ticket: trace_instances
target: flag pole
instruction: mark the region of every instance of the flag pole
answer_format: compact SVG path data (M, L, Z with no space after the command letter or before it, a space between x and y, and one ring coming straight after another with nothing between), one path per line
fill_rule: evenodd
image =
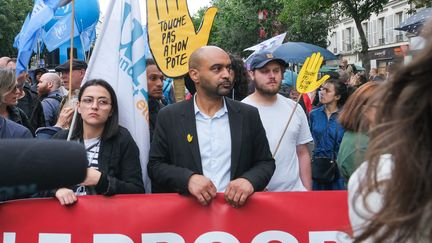
M72 13L71 14L72 22L71 20L72 25L71 27L70 42L69 63L69 86L68 99L70 103L74 109L74 113L72 119L72 121L67 138L67 141L70 141L76 121L77 113L77 108L76 103L74 106L72 99L72 92L73 92L72 88L72 84L73 58L74 40L75 12L75 0L71 0Z
M72 98L72 81L71 83L72 77L72 71L73 65L72 67L73 57L74 39L74 22L75 10L74 6L75 4L75 0L71 0L72 11L71 15L72 21L71 20L72 26L71 25L70 43L69 62L69 88L68 99L71 100Z
M295 112L300 100L302 96L302 94L299 94L299 96L293 109L290 116L288 121L280 138L276 146L275 150L273 154L273 158L274 158L280 146L282 140L290 123Z

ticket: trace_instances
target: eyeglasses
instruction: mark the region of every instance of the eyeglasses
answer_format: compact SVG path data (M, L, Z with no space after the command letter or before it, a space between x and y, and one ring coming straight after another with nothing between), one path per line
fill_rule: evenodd
M18 84L18 83L13 86L12 87L7 93L14 93L21 92L23 91L24 83L22 84Z
M90 108L95 102L96 101L97 106L101 109L106 109L110 107L111 105L110 101L106 98L101 98L95 99L92 97L84 97L86 98L82 98L80 102L81 103L83 107Z

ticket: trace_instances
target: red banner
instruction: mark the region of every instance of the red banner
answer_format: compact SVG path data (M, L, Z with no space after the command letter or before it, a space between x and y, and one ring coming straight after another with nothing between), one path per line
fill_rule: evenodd
M350 242L351 231L348 218L347 194L344 190L337 192L298 192L276 193L255 193L244 207L236 209L228 205L220 193L209 206L201 206L194 198L172 194L134 195L119 195L111 197L95 196L81 196L75 205L62 207L56 199L38 199L17 201L0 204L0 242L5 243L142 243L182 243L186 242L207 243L223 243L246 242L258 243L299 242L323 243L338 242Z

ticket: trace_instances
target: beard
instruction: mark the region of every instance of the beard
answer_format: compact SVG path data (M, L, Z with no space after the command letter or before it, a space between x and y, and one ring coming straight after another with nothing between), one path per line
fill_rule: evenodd
M205 82L201 82L201 86L202 90L207 94L205 95L216 97L222 97L228 95L233 87L233 82L232 82L228 80L220 82L217 86L213 86Z
M41 88L38 88L37 90L38 94L40 97L44 97L48 95L49 91L50 90L44 87Z
M278 86L274 87L268 87L262 84L260 84L257 82L255 82L255 89L260 93L267 96L272 96L278 94L279 91L281 87L282 82L280 82Z

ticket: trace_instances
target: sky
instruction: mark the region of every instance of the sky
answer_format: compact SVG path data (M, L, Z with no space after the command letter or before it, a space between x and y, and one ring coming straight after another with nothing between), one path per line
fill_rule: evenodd
M210 0L187 0L188 5L190 13L193 16L201 7L205 7L210 5ZM100 9L102 13L105 13L108 7L110 0L99 0L100 5ZM141 11L143 16L146 14L145 13L145 7L144 9L142 5L141 7ZM140 3L144 3L147 1L145 0L140 0ZM145 22L145 18L143 17L143 22L144 20ZM170 1L176 1L174 0L167 0ZM178 0L181 1L183 0Z

